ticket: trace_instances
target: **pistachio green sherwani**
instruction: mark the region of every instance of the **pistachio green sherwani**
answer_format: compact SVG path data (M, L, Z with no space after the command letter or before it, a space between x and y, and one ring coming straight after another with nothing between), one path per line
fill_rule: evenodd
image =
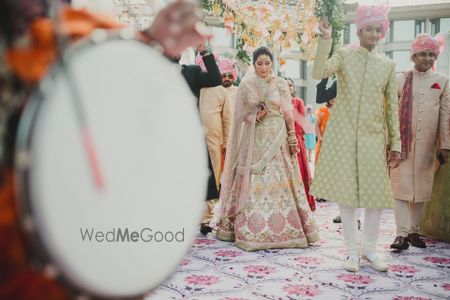
M386 155L388 144L393 151L400 151L401 146L400 141L398 114L398 103L396 75L394 62L374 50L370 51L362 47L356 50L348 47L343 47L337 50L331 58L327 59L331 49L332 40L319 40L317 54L313 69L313 79L322 79L336 73L338 80L338 93L323 140L322 147L311 189L311 194L321 198L329 200L352 207L375 208L393 208L393 200L390 187Z

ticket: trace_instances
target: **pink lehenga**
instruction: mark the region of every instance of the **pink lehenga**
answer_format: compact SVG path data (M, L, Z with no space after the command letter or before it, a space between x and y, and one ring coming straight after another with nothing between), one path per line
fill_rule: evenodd
M253 68L250 68L238 88L233 123L228 144L224 171L222 177L220 199L220 215L217 236L221 240L234 241L237 246L249 251L272 248L282 248L305 247L319 239L318 230L307 202L296 156L290 154L287 139L286 120L293 121L291 99L286 81L280 77L266 81L257 76ZM256 123L256 114L263 101L266 105L267 115L260 123Z

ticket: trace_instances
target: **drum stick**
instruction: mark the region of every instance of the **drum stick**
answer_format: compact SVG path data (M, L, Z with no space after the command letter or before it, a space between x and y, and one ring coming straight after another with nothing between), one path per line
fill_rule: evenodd
M59 30L61 22L59 14L62 5L58 0L50 1L50 16L56 27L55 31L58 48L58 61L61 65L63 72L67 78L73 106L80 133L83 146L89 165L96 189L101 191L104 187L104 182L97 154L91 132L89 128L84 106L76 84L75 78L73 77L71 72L68 68L62 53L68 46L68 40L62 35L61 35Z
M81 129L83 142L86 153L88 157L89 165L90 165L96 188L100 190L104 189L104 183L103 178L100 167L97 157L93 141L92 136L88 127L85 126Z
M61 60L62 68L67 78L72 102L74 109L75 114L81 136L82 143L88 160L88 164L91 170L91 172L95 185L98 190L102 190L104 187L104 182L94 142L88 123L84 105L83 104L82 99L77 88L75 79L65 63L63 58L61 56Z

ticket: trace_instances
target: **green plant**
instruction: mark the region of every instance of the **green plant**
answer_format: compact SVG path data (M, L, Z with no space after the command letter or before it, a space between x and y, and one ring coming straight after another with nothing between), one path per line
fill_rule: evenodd
M343 23L343 17L346 13L345 6L345 0L316 0L316 16L320 17L325 16L329 19L328 20L332 27L332 33L333 45L331 53L333 52L337 44L339 44L345 26Z
M212 4L210 0L202 0L202 6L203 10L210 11L212 10Z
M248 65L251 65L252 61L252 60L248 54L247 51L244 50L244 43L243 39L239 36L236 40L236 50L237 52L235 57L242 61Z

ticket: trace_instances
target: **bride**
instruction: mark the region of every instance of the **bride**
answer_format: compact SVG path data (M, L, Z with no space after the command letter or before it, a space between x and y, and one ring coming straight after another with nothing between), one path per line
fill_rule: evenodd
M283 78L274 76L272 71L273 55L266 47L256 49L253 55L253 67L248 70L238 89L232 127L228 144L224 172L222 176L220 199L221 207L217 237L222 240L235 242L237 246L248 251L272 248L282 248L305 247L319 239L318 230L307 202L296 156L298 146L295 134L290 92L287 83Z

